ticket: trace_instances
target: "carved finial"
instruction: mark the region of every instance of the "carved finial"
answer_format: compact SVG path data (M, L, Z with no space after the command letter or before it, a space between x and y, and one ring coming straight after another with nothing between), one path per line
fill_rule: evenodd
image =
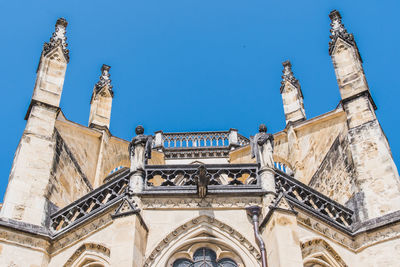
M112 96L113 96L113 92L112 90L113 86L111 84L110 74L109 71L111 67L107 65L103 64L101 68L101 74L99 78L99 81L96 83L95 88L96 93L100 91L103 87L108 86L108 90L109 90Z
M292 66L290 61L288 60L282 63L282 64L284 68L282 72L283 72L280 91L282 92L285 86L285 82L289 82L294 86L299 89L300 89L300 85L298 80L294 77L294 75L292 71Z
M340 14L337 10L334 10L330 12L329 16L331 20L331 31L330 29L331 34L330 36L331 40L329 43L329 53L331 54L333 50L333 48L338 37L339 37L350 44L353 45L355 44L353 35L348 33L342 22L342 18Z
M52 49L61 44L64 54L68 63L69 60L69 51L67 48L68 44L66 42L67 38L65 34L66 34L66 28L68 24L68 22L63 18L59 18L56 23L55 28L55 30L51 37L49 42L44 44L43 50L44 54L46 54L52 50Z

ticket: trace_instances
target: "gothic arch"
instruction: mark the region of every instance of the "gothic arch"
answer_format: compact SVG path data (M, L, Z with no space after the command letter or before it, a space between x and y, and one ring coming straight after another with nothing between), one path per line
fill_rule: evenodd
M231 227L220 221L206 215L202 215L183 224L163 238L149 255L146 260L144 265L145 267L158 266L156 267L172 266L172 262L179 257L188 258L197 248L204 247L210 248L216 252L218 257L228 257L233 259L241 266L260 266L259 260L260 254L254 245L242 235Z
M304 267L346 267L348 266L339 255L325 240L321 239L313 239L301 243L301 248Z
M110 249L100 244L90 243L86 243L81 245L67 261L64 265L64 267L108 267L109 266Z

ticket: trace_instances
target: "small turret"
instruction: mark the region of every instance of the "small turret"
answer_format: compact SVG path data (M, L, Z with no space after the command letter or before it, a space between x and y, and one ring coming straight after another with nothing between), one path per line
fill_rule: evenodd
M103 64L101 71L101 75L98 82L94 85L93 93L91 99L91 104L89 122L89 127L96 127L96 126L109 128L113 95L114 95L112 88L109 71L111 67L107 65Z
M294 77L292 70L290 61L286 61L281 64L284 66L282 78L280 92L281 92L284 108L286 123L287 124L290 122L302 121L306 119L303 101L303 96L300 85L299 81Z

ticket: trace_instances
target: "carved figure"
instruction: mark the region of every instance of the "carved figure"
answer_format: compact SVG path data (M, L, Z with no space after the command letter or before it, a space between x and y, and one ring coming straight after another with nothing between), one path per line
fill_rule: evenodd
M142 125L138 125L135 130L136 136L134 137L129 145L129 150L131 165L130 170L132 172L140 170L143 171L145 166L146 160L151 158L151 148L153 139L151 135L144 135L144 129Z
M211 175L207 173L206 167L204 165L200 165L198 169L197 174L195 177L195 181L197 186L197 191L198 195L200 198L204 198L206 196L209 182L210 180Z
M259 132L255 136L250 138L251 146L251 154L252 158L256 157L257 162L260 166L260 169L269 168L274 168L273 152L274 146L274 139L272 134L267 134L267 128L264 123L259 126Z

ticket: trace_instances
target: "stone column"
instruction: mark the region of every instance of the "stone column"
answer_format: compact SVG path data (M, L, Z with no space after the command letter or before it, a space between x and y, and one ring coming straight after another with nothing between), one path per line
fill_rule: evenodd
M161 152L162 152L163 148L164 148L163 139L163 131L161 130L156 132L155 133L155 137L154 148Z
M129 192L133 194L137 194L143 191L144 185L144 180L145 172L140 170L137 170L131 174L129 182Z
M238 133L237 129L235 129L231 128L229 131L229 138L228 136L229 142L229 148L232 150L239 146L238 137Z

